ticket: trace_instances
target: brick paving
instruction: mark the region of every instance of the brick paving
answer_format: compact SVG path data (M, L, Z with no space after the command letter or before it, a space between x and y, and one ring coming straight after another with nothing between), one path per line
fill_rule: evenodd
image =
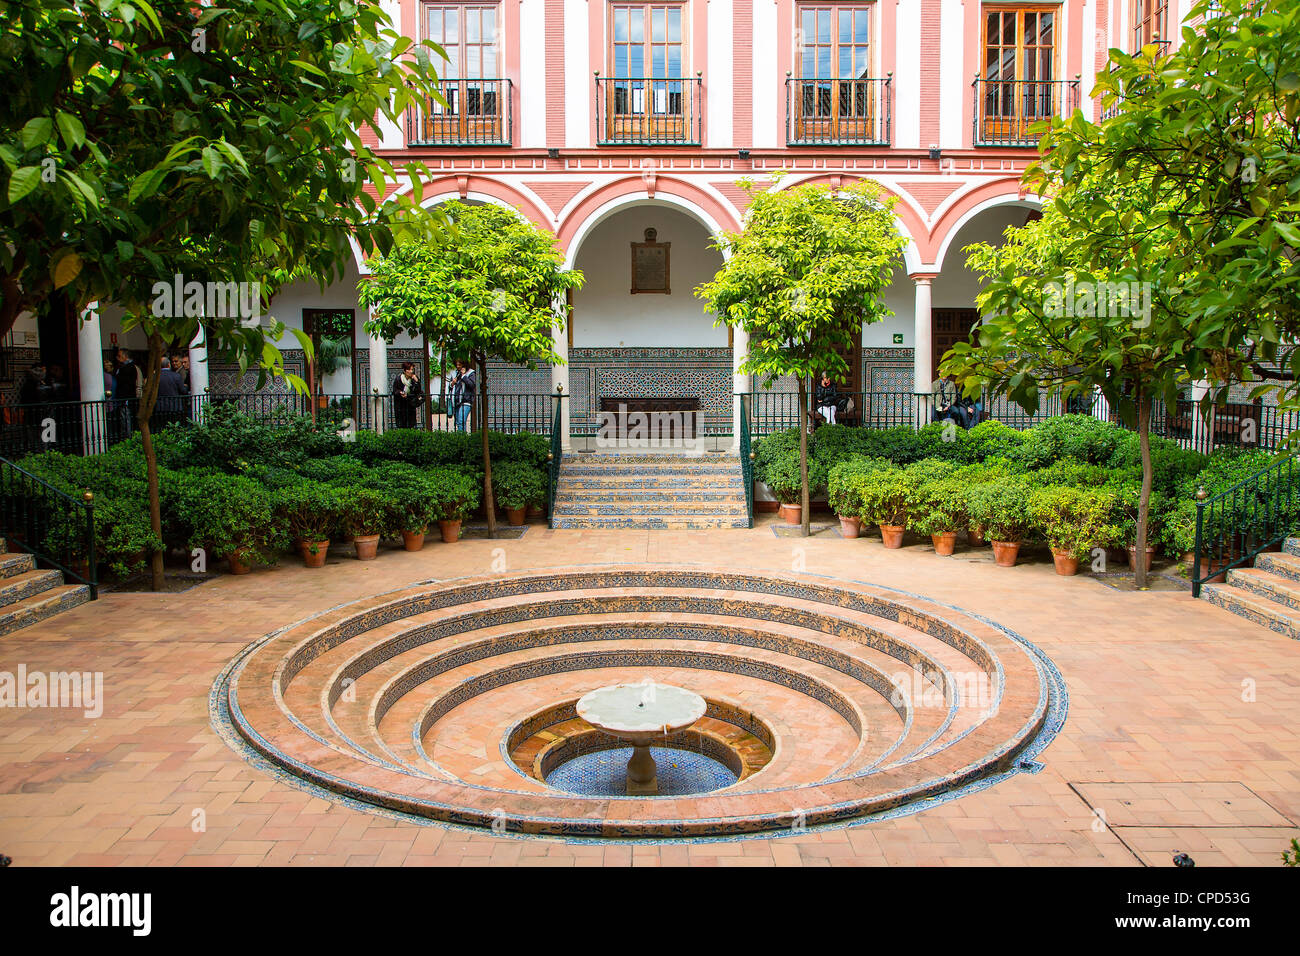
M219 579L179 594L112 594L0 639L0 671L103 671L105 703L98 720L71 709L0 709L0 850L20 865L314 865L817 865L890 864L1167 865L1174 851L1187 851L1200 863L1276 865L1300 822L1300 644L1179 592L1122 593L1086 577L1058 578L1048 563L996 569L986 549L941 559L922 546L888 553L877 540L785 539L762 517L754 530L676 531L551 531L534 524L520 540L431 543L419 554L386 549L374 563L333 556L324 571L307 571L290 558L278 569ZM422 580L561 565L704 562L713 567L813 573L903 589L992 618L1039 645L1061 669L1071 694L1066 728L1040 757L1045 768L913 815L866 825L748 841L630 846L512 838L398 821L354 809L278 782L229 749L208 723L208 693L217 674L244 644L317 611Z

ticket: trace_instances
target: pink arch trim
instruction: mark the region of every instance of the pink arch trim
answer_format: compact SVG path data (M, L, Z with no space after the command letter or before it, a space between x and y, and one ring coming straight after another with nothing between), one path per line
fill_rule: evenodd
M567 251L580 228L607 203L622 196L644 194L649 198L646 181L638 176L621 179L596 189L582 200L563 221L557 234L561 247ZM734 210L711 194L685 181L672 177L655 176L654 194L666 194L692 203L709 215L723 230L734 231L739 230L739 223Z

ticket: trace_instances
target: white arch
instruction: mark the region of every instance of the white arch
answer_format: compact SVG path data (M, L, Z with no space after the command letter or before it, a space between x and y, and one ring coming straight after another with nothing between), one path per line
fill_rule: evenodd
M692 217L708 231L711 236L716 237L723 231L720 225L699 206L692 201L658 190L653 198L645 194L633 193L615 197L597 208L579 227L566 249L565 269L575 269L578 252L589 234L604 221L621 211L639 206L660 207L665 206L674 207ZM727 253L722 251L723 259L727 258Z
M420 208L428 208L448 201L470 199L499 206L508 209L525 221L532 222L516 208L498 197L473 191L469 191L462 197L458 191L448 191L425 197L420 204ZM364 276L369 275L370 271L358 243L351 237L349 241L356 259L359 275ZM409 184L396 192L410 191Z
M941 273L949 247L963 228L977 216L991 209L1004 206L1041 210L1043 203L1042 198L1035 194L1027 194L1022 196L1008 194L982 201L965 212L947 232L939 247L934 265L925 267L923 271Z

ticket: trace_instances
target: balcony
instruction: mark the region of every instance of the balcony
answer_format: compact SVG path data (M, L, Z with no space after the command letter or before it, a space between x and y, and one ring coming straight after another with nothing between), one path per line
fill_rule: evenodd
M696 145L701 145L702 81L699 75L693 78L603 78L596 73L596 93L597 145Z
M1067 115L1079 106L1080 80L993 80L976 77L972 85L974 93L973 135L972 141L975 146L1036 146L1041 134L1034 132L1035 127L1057 116Z
M892 75L884 78L826 79L786 77L786 137L788 146L888 146L891 141L892 117Z
M414 107L407 112L407 143L412 146L509 146L512 142L512 85L509 79L471 78L441 80L438 84L446 103L428 102L424 108Z
M1117 116L1121 111L1125 97L1121 96L1110 106L1103 109L1099 119L1103 122ZM1145 45L1152 45L1156 47L1152 60L1159 60L1168 55L1171 41L1155 39ZM1135 57L1141 54L1141 48L1131 55Z

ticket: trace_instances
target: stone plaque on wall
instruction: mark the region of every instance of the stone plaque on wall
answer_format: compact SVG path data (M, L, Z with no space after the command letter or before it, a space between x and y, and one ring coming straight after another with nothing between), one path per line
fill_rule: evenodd
M660 243L656 241L658 231L649 227L645 232L645 241L640 243L631 243L632 265L631 294L649 293L670 294L669 272L670 266L669 259L670 243Z

